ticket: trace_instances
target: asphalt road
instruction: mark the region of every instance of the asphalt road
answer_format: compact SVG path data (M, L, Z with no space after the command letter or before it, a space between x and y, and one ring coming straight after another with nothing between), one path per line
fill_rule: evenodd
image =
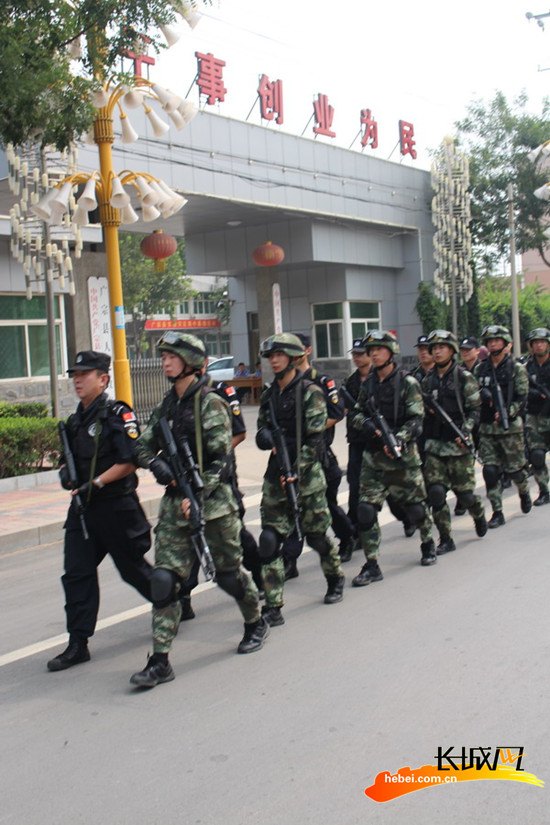
M48 673L44 663L65 644L60 575L60 545L23 550L0 559L2 594L0 609L0 739L2 751L0 824L47 825L106 822L110 825L253 825L449 824L502 825L507 822L542 825L550 820L548 789L513 781L472 781L424 789L385 803L374 802L363 793L379 772L434 763L437 748L524 747L523 769L550 782L550 759L547 754L550 671L548 617L550 506L522 516L515 492L505 493L507 525L478 540L468 516L454 520L458 549L430 569L419 566L419 538L406 539L384 509L381 565L385 580L358 590L349 586L362 561L358 553L345 568L347 580L344 602L330 607L322 603L325 587L315 553L307 552L300 560L300 577L286 584L285 626L273 628L263 650L245 657L234 653L243 631L239 612L225 593L203 584L193 599L198 618L182 625L171 656L177 680L145 692L130 687L129 676L144 665L150 646L150 611L137 594L119 580L108 559L102 566L101 625L91 642L92 662L61 673ZM249 493L248 523L258 533L258 494L252 477L243 477Z

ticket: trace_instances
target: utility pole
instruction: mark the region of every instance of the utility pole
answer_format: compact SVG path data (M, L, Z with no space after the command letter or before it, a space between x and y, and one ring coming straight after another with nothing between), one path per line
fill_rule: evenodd
M508 186L508 229L510 240L510 262L511 284L512 333L514 357L519 358L521 354L521 347L517 282L515 262L516 253L513 187L511 183Z

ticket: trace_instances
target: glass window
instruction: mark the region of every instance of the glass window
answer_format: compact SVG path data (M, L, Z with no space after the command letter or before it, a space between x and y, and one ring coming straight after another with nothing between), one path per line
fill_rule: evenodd
M313 306L314 329L315 345L316 343L315 357L320 358L335 358L343 356L343 326L342 322L343 314L343 303L334 303L318 304Z
M350 317L352 320L351 329L351 333L352 340L363 338L368 330L377 329L381 328L381 311L379 302L364 302L352 301L350 304Z
M335 319L339 319L343 318L343 307L342 303L328 303L326 304L318 304L313 306L313 313L314 321L318 321Z
M35 296L29 302L24 295L0 296L0 379L24 378L49 375L49 354L45 300L45 296ZM56 318L56 349L57 375L62 373L62 343L64 339L61 320L61 304L59 296L54 296L54 310Z

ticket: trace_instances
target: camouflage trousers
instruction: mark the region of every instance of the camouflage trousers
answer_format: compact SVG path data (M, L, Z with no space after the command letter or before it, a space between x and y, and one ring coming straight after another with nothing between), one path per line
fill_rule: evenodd
M527 426L527 436L529 451L536 450L543 450L547 453L550 449L550 427L548 418L542 418L532 415L528 415L526 424ZM549 473L545 462L543 467L537 468L533 466L533 474L536 481L541 489L548 489L549 485Z
M428 491L431 484L441 484L446 491L451 490L456 496L459 503L461 502L461 494L475 492L475 471L474 458L469 454L454 456L441 456L427 452L424 468L424 475ZM451 537L451 513L447 501L439 510L432 507L433 518L441 539ZM474 503L466 508L474 520L481 519L484 515L484 506L480 497L474 493Z
M502 472L508 473L516 485L520 496L529 492L528 476L526 468L525 446L523 432L507 434L499 435L480 434L479 458L484 466L489 465L499 467ZM495 486L487 489L487 496L495 512L502 512L502 479L500 478Z
M206 522L205 535L218 573L235 573L244 591L243 598L235 599L246 624L260 620L259 595L255 584L241 566L242 548L240 540L241 522L234 512ZM191 529L181 510L181 497L164 496L160 505L158 522L155 528L155 567L171 571L176 576L178 592L181 582L189 577L196 559L196 555L191 539ZM181 604L177 598L165 607L153 607L152 619L154 652L169 652L173 640L177 633L181 615Z
M422 544L432 539L432 520L426 502L426 489L424 479L420 465L416 445L411 445L411 453L400 461L394 461L380 452L374 453L364 450L361 469L359 503L370 503L379 510L390 495L399 508L404 509L413 504L422 504L425 510L425 517L419 525ZM362 548L367 559L374 559L378 557L381 540L381 531L378 521L368 530L359 530Z
M342 576L342 571L339 554L335 544L325 535L332 521L326 498L326 482L321 471L322 481L317 482L315 491L300 491L298 498L300 510L300 525L307 543L325 538L327 553L320 554L320 564L324 576ZM291 536L295 530L294 518L285 492L278 481L274 481L264 478L260 508L262 528L272 528L281 539L281 550L283 541ZM283 559L279 551L277 557L261 565L264 584L266 607L281 607L284 603L283 596L285 576Z

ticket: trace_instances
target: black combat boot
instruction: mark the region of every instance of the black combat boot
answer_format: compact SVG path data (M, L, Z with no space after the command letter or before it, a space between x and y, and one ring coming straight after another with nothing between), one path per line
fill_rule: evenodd
M168 660L168 654L155 653L148 657L146 666L142 671L134 673L130 679L130 683L142 688L151 688L159 684L171 681L175 679L175 675L171 666Z
M521 509L522 513L526 514L530 512L532 507L532 503L531 498L529 492L520 495L520 499Z
M539 496L534 500L533 505L538 507L550 503L550 494L548 488L540 487Z
M324 604L333 604L343 600L343 591L345 580L344 576L333 575L329 576L326 576L328 587L324 599Z
M421 566L429 566L434 565L437 561L437 557L436 552L435 545L433 540L428 540L430 541L421 543Z
M245 629L244 635L237 649L239 654L246 654L260 649L269 633L270 627L266 619L263 616L259 621L251 623L245 623L244 627Z
M476 533L479 537L485 536L488 530L488 524L485 515L484 515L478 519L474 519L474 522Z
M502 511L494 511L491 518L488 523L488 529L494 529L505 524L505 519Z
M293 558L287 558L285 561L284 571L285 575L285 581L296 578L300 575L297 566L297 560Z
M90 661L90 656L87 641L69 641L68 647L59 655L47 662L47 666L48 670L53 672L65 670L80 663L84 663Z
M456 546L454 541L451 536L445 536L440 538L440 541L436 551L436 555L442 555L446 553L451 552L456 550Z
M266 620L270 627L283 625L286 622L281 612L280 607L269 607L265 605L262 608L262 617Z
M372 582L377 582L383 580L383 575L379 567L377 559L369 558L363 566L360 572L352 581L352 585L356 587L366 586Z
M182 611L181 613L180 622L195 619L195 614L193 608L191 604L191 596L183 596L180 600Z

